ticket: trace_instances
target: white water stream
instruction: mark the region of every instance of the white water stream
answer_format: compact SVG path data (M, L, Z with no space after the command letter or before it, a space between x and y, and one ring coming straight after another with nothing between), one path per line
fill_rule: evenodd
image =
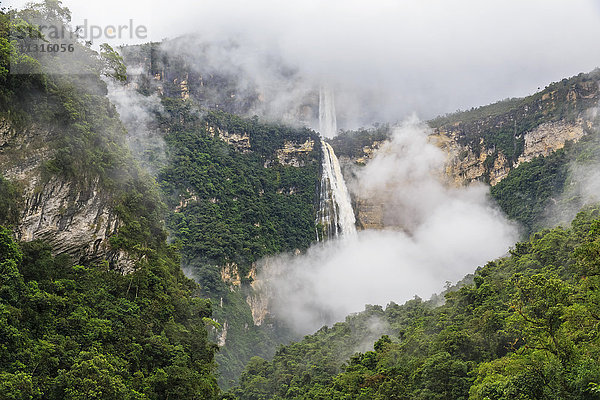
M319 241L340 236L349 236L356 235L355 218L350 196L342 174L339 162L332 147L322 137L334 137L337 130L333 90L322 87L320 91L319 116L322 150L323 154L319 209L317 215L317 237Z

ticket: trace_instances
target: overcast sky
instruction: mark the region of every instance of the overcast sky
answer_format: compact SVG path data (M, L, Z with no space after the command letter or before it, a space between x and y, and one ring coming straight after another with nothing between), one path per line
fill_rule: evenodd
M262 0L138 1L108 0L98 1L64 0L62 4L72 9L74 25L81 25L86 18L89 24L106 25L128 24L129 19L148 28L150 40L159 40L193 32L212 38L235 37L249 47L275 49L289 62L308 75L320 77L341 87L369 88L372 101L379 101L389 114L401 118L412 109L425 118L438 114L485 104L508 97L528 95L550 83L600 66L600 0L328 0ZM10 0L1 2L5 6L21 7L27 1Z

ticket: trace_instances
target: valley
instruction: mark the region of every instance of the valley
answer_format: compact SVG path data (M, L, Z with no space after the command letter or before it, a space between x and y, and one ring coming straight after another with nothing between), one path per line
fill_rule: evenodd
M599 279L600 219L600 69L556 81L531 95L422 120L414 115L365 127L353 126L348 100L335 85L315 84L285 60L260 53L270 80L230 55L243 53L240 43L187 36L96 51L75 37L67 40L76 50L79 73L58 73L45 67L67 64L66 55L26 53L32 17L69 29L70 11L49 0L20 9L2 9L0 16L0 399L370 399L595 399L600 393Z

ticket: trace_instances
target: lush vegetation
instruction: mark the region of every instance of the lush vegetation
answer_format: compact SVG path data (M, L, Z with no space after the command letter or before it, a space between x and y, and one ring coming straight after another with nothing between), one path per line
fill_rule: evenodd
M111 251L125 251L135 263L134 273L124 276L107 263L78 265L66 255L53 256L50 247L43 242L15 243L9 230L0 229L0 399L165 399L169 398L212 399L219 397L213 357L217 347L208 337L207 325L216 326L211 317L211 302L200 297L200 287L182 274L177 247L166 243L164 224L165 209L156 183L135 164L125 145L125 130L115 109L106 98L106 85L100 78L105 75L121 79L124 72L119 58L106 46L101 56L79 44L82 74L50 75L43 72L42 61L60 65L63 59L40 60L19 51L19 30L10 24L26 25L27 17L50 18L50 22L68 25L69 13L56 1L49 0L18 12L0 12L0 30L7 35L0 36L0 119L9 129L2 151L3 168L18 165L22 151L42 148L50 156L41 166L44 179L61 179L75 184L75 188L86 190L96 182L121 222L118 233L110 238ZM21 203L19 185L0 177L0 219L3 224L16 224ZM18 63L31 66L29 73L12 74L7 71ZM107 64L116 71L107 71Z
M460 145L467 146L477 153L480 149L480 140L483 139L485 148L496 151L488 163L491 167L500 150L510 162L515 162L522 153L524 146L524 134L543 123L563 120L572 122L579 118L583 112L596 105L599 99L599 93L597 83L600 79L600 70L595 70L588 74L583 74L551 84L543 90L533 95L520 99L509 99L490 105L472 109L464 112L459 112L436 118L429 122L432 127L454 132Z
M537 232L529 241L517 244L510 256L490 263L478 269L469 284L448 292L441 306L415 299L401 306L392 304L376 313L392 328L393 334L384 336L374 344L373 351L357 353L344 361L337 356L341 346L352 345L353 326L358 325L352 320L323 329L299 342L279 349L272 361L254 358L242 376L239 389L230 392L230 398L249 399L583 399L598 399L600 378L600 268L600 209L592 208L579 214L570 227ZM372 318L373 310L352 318Z
M319 169L318 149L304 156L299 155L305 165L301 167L282 165L277 161L275 150L284 147L285 140L300 143L315 139L315 134L307 130L294 130L283 126L262 124L255 120L245 120L225 113L210 113L203 118L193 115L188 101L169 102L169 116L163 123L170 129L166 139L169 146L170 164L160 173L159 182L165 193L171 196L174 209L181 201L188 202L169 218L169 225L183 246L183 254L190 259L222 265L231 261L240 266L242 275L247 274L249 265L262 256L309 246L314 239L315 203ZM208 129L249 136L249 147L240 151L209 132ZM173 119L185 120L185 125L179 126Z
M568 173L568 159L566 151L562 149L546 157L538 157L531 161L520 165L509 173L507 177L490 189L490 193L507 216L512 219L519 222L527 235L545 224L544 218L548 210L554 203L553 199L558 197L563 192Z
M201 285L204 295L210 296L219 307L215 307L215 316L226 330L226 344L217 357L220 366L221 384L226 386L236 381L244 366L253 355L271 356L276 345L288 337L288 332L277 326L275 321L266 321L262 327L256 327L245 299L251 289L247 286L251 279L248 275L253 262L264 256L307 248L315 239L315 213L316 189L319 177L319 143L313 131L260 122L256 119L243 119L223 112L210 112L202 114L193 101L163 98L164 112L158 115L168 146L168 164L159 173L159 181L173 211L166 220L175 240L180 243L184 266ZM301 144L311 140L316 144L311 152L293 154L298 166L280 164L276 154L287 143ZM221 270L224 265L233 265L233 280L239 279L242 286L230 291L230 282L222 282ZM246 141L228 144L218 136L218 134L246 136Z
M219 393L213 373L213 354L216 346L208 340L204 322L211 314L210 302L196 297L198 289L196 284L184 277L179 268L178 258L173 250L149 259L146 266L129 276L124 276L106 267L73 265L68 257L52 257L50 249L42 242L14 243L8 230L2 229L0 233L0 341L0 399L163 399L167 398L212 399Z
M107 87L101 76L109 75L104 58L74 40L81 69L75 74L46 74L42 63L60 63L60 53L53 55L57 59L39 60L33 57L39 53L29 54L20 51L21 42L30 18L43 19L68 29L70 13L57 2L49 0L17 12L13 10L0 14L0 29L8 34L1 39L4 50L0 51L2 68L1 80L0 117L9 138L2 148L3 166L8 168L19 163L24 152L45 148L53 155L43 163L43 175L46 180L58 175L84 189L96 181L112 201L111 205L123 223L118 235L110 240L114 250L122 249L142 257L164 243L166 236L161 222L164 212L156 186L136 164L127 149L124 128L114 107L106 97ZM14 204L18 194L18 185L1 179L0 205L4 206L0 219L5 224L14 224L18 204ZM105 46L102 53L111 57L110 65L116 69L119 59ZM30 73L24 73L21 64L32 65ZM18 73L9 73L9 68L18 68ZM27 143L22 143L20 136L25 136Z
M389 125L378 125L371 129L361 129L354 131L343 131L335 137L330 140L330 143L335 152L338 157L360 158L365 156L364 147L370 147L377 141L384 141L390 138L391 131Z
M7 180L0 176L0 225L12 225L18 223L20 193L17 185Z

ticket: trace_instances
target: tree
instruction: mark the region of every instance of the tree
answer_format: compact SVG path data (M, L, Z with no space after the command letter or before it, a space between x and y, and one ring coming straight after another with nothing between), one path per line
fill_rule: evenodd
M105 43L100 46L100 56L103 63L103 69L102 71L103 75L114 78L116 80L123 83L127 81L127 69L123 59L109 44Z

